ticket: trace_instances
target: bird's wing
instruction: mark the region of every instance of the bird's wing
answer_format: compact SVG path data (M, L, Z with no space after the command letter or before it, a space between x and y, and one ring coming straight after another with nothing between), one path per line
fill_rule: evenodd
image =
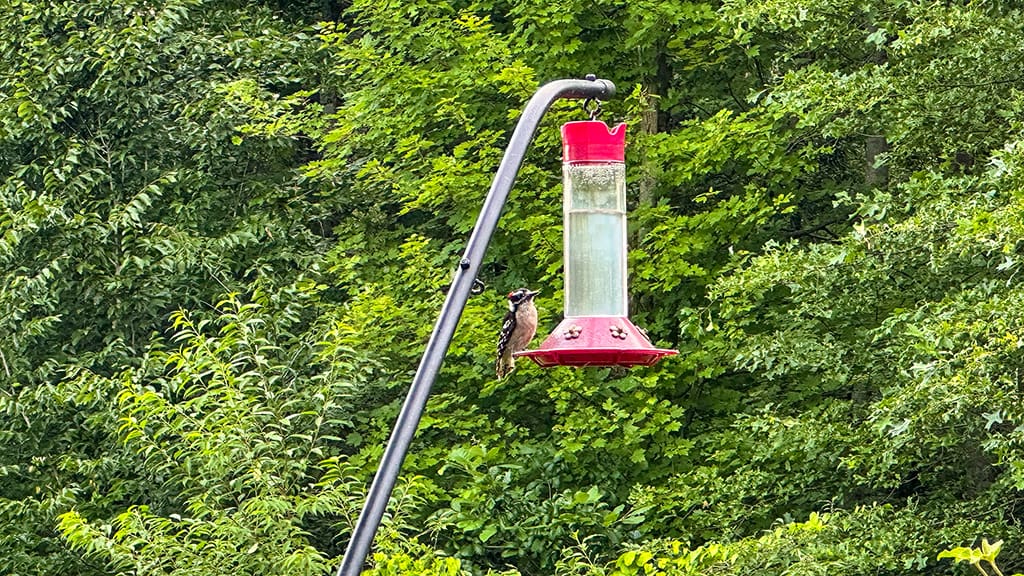
M509 345L516 322L516 317L515 312L510 310L505 316L502 325L497 346L497 353L499 358L501 357Z

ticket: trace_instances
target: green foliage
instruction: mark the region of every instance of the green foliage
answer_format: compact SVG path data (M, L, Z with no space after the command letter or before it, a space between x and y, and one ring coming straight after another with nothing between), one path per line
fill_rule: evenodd
M264 8L190 1L59 4L20 1L4 3L0 23L4 32L0 47L0 271L2 275L0 338L3 475L0 486L8 532L0 541L4 573L106 573L55 539L56 515L75 506L90 518L113 519L128 502L158 508L179 498L117 438L117 375L142 367L151 342L165 329L167 315L178 307L198 307L228 290L292 284L300 279L284 269L309 265L309 257L325 240L315 225L325 211L289 203L301 190L289 172L302 146L283 138L233 143L232 137L247 119L215 87L234 78L251 78L265 86L288 90L301 73L302 64L290 64L303 45L294 28Z
M1020 375L1024 295L1018 283L1024 215L1020 7L1006 2L941 3L910 0L561 2L289 1L248 3L195 0L53 3L9 0L0 9L0 515L0 571L13 574L328 573L339 558L464 244L520 109L540 82L592 72L616 81L621 96L605 104L605 119L629 123L631 317L682 355L645 370L540 370L524 364L509 381L495 381L490 367L503 294L524 284L541 289L541 335L557 322L562 294L557 123L583 117L575 103L557 103L535 138L480 274L488 289L467 305L368 568L375 574L901 574L945 571L935 557L951 543L998 536L1006 566L1021 565L1020 498L1024 477ZM942 553L994 569L999 546L983 543Z
M309 362L317 362L317 352L288 332L289 314L270 314L259 304L242 302L233 297L217 305L221 314L212 321L194 321L185 312L173 315L175 351L154 350L141 368L125 375L119 397L120 435L141 461L146 473L176 497L155 507L148 505L131 506L108 523L91 521L75 509L60 516L59 529L72 547L104 561L118 571L145 573L156 570L185 574L208 574L229 566L244 573L319 574L327 570L327 559L308 530L311 525L351 515L356 481L343 461L325 454L330 443L340 441L334 434L345 426L347 390L359 386L358 353L349 350L347 359L335 363L332 380L306 376Z
M807 521L780 523L758 535L729 542L714 542L691 548L677 540L656 540L647 542L643 547L630 550L605 563L595 563L588 557L585 544L570 551L559 565L559 574L623 576L636 575L758 574L773 573L808 575L832 574L929 573L927 546L937 546L936 538L956 533L958 529L921 525L922 510L913 505L903 510L877 505L857 508L848 512L811 513Z

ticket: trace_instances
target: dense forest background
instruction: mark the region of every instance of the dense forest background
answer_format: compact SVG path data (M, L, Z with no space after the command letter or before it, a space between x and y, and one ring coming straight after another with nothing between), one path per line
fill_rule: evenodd
M508 381L494 381L493 352L506 292L523 285L541 289L541 334L556 325L562 304L559 123L584 118L577 102L558 102L538 133L480 275L489 289L469 302L371 559L374 574L628 575L633 574L965 574L972 566L937 557L945 549L1003 540L1003 571L1024 570L1024 277L1024 15L1016 2L904 0L320 0L82 0L71 2L0 0L0 572L6 574L328 574L334 571L458 259L518 113L536 88L547 81L593 73L616 82L620 96L605 104L604 120L629 122L631 316L662 345L682 352L654 368L629 371L520 368Z

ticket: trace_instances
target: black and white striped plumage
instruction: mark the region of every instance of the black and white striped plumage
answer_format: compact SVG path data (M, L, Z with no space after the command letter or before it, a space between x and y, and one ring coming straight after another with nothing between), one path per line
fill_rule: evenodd
M515 366L513 354L526 348L534 336L537 328L537 310L533 300L538 292L521 288L508 294L509 311L505 316L499 336L497 349L496 372L499 379L503 378L513 370Z

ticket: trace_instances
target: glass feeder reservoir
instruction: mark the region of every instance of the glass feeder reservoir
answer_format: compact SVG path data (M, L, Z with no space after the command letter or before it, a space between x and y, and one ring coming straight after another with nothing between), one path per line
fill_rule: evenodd
M678 352L654 347L645 334L628 319L626 194L624 154L626 125L620 124L611 129L602 121L568 122L562 126L563 150L564 270L564 319L536 350L517 353L534 361L541 366L625 366L652 365L661 358Z

